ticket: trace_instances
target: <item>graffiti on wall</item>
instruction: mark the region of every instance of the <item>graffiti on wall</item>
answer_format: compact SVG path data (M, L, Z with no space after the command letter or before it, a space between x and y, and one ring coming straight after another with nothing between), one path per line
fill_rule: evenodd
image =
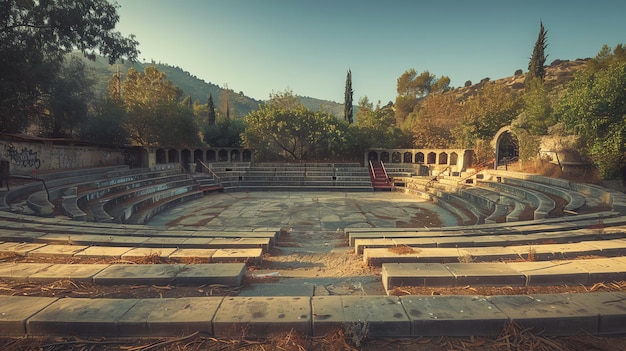
M15 164L25 167L32 167L38 170L41 166L41 162L36 151L31 150L33 149L23 148L19 152L16 147L10 144L5 144L4 149L6 157L9 161Z

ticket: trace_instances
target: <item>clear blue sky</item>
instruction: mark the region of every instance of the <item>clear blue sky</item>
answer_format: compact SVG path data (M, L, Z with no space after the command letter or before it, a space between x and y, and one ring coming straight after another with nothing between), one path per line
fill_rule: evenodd
M438 76L445 75L451 78L451 86L458 87L470 79L474 84L486 77L496 79L512 76L517 69L526 70L539 30L540 19L548 31L547 65L555 59L575 59L595 56L604 44L611 46L626 42L626 0L569 1L547 0L516 1L504 0L385 1L353 0L118 0L120 20L116 28L125 35L135 34L140 44L140 60L160 62L179 67L208 82L229 88L260 100L267 100L271 92L281 92L289 89L299 95L343 102L347 70L351 69L355 103L365 95L373 102L380 100L383 104L395 100L397 77L412 67L419 73L426 70Z

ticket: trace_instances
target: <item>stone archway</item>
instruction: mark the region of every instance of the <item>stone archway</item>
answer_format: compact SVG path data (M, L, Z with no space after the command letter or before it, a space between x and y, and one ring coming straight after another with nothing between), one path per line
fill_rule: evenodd
M510 126L505 126L500 129L496 134L491 144L495 151L495 162L494 167L496 168L501 163L505 161L517 160L519 156L519 142L517 137L512 131Z

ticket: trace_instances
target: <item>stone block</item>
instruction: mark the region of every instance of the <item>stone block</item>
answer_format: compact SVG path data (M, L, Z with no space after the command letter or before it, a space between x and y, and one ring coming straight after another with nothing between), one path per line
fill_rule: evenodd
M451 263L444 265L454 276L456 280L456 286L524 286L526 285L526 276L518 271L503 263L495 262L486 262L482 263Z
M27 334L26 325L26 321L31 317L43 309L57 300L57 298L45 297L10 296L0 296L0 337L15 336L23 336Z
M343 311L343 305L341 296L314 296L311 301L312 311L312 336L319 336L332 335L345 327L345 319Z
M263 337L294 331L306 335L311 335L311 309L310 298L306 297L225 297L214 318L214 335L218 337L236 337L241 338L242 336Z
M116 337L118 333L118 322L138 300L134 299L112 299L64 298L56 301L35 315L27 321L27 333L33 336L71 335L79 337L97 336L102 337Z
M41 256L66 256L70 257L88 248L88 246L76 245L47 245L40 248L28 252L28 256L40 257Z
M411 335L411 323L398 297L386 296L341 296L344 316L344 320L345 328L359 331L364 328L368 329L368 335L373 337L382 336L386 337L399 336L407 336Z
M211 258L211 262L216 263L229 263L240 262L258 264L262 262L262 258L263 252L261 248L243 248L239 249L217 249Z
M55 264L51 266L44 268L29 276L28 280L32 282L47 283L62 280L70 280L74 282L80 282L91 283L94 276L109 266L108 264Z
M176 285L205 285L217 284L229 286L240 286L245 272L245 263L221 263L219 264L200 264L180 265L181 269L176 274L174 281Z
M120 337L131 337L135 336L146 337L171 337L185 335L197 332L213 336L213 318L224 297L204 297L182 298L146 299L139 300L119 321Z
M27 281L30 276L51 266L53 264L39 263L0 263L0 278L9 280L18 281Z
M541 333L548 336L573 335L583 332L594 334L598 329L598 313L593 308L586 305L576 298L572 298L572 294L539 294L535 295L508 295L487 297L489 301L508 316L511 320L526 328L532 328L532 332L536 334Z
M554 285L587 285L589 274L584 271L575 270L573 261L564 260L566 261L549 261L527 262L515 262L505 263L513 269L527 276L527 286Z
M443 264L435 263L387 263L382 265L382 279L384 288L388 291L400 286L426 286L441 287L448 286L450 287L455 285L455 277Z
M140 248L134 248L123 254L122 254L121 258L125 260L134 259L149 259L153 256L157 256L160 259L165 260L169 258L169 256L177 250L176 248L146 248L142 247Z
M31 243L23 243L9 242L5 242L0 244L0 252L5 253L11 253L20 256L26 256L29 252L42 247L47 244Z
M413 336L452 336L456 337L477 336L493 336L499 334L509 318L483 296L441 296L405 296L399 297L411 321Z
M178 249L169 256L170 259L175 262L186 263L210 263L212 257L216 250L214 249Z
M118 247L96 246L91 246L75 254L75 257L84 258L115 258L119 259L126 253L134 248L131 247Z
M93 278L94 284L109 285L133 284L136 285L167 285L172 284L176 275L186 266L177 264L138 264L134 265L112 265L97 274Z

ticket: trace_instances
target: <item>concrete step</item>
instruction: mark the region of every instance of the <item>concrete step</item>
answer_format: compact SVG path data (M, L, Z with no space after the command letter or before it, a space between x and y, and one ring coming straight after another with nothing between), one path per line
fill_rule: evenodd
M382 265L382 280L385 290L389 292L396 288L407 286L447 287L480 286L516 286L520 287L529 286L560 285L592 285L597 283L626 280L626 257L616 257L614 258L603 258L572 260L557 260L537 262L526 262L450 263L445 264L431 263L387 263Z
M626 332L626 311L623 307L626 293L606 293L538 295L478 296L413 296L391 297L386 296L260 297L206 297L151 299L65 298L14 296L0 296L0 311L2 318L0 333L3 337L43 336L108 337L173 337L198 332L219 338L240 337L244 331L248 337L266 337L295 331L306 335L323 336L328 332L349 326L357 328L369 337L478 336L497 336L510 320L545 336L578 334L582 332L597 335L619 334Z
M188 285L218 284L228 286L240 286L245 272L245 263L173 264L52 264L30 263L0 263L0 279L24 282L43 283L49 283L61 280L69 280L75 282L93 283L99 285L175 285L179 286Z
M530 245L499 247L437 248L424 247L416 248L407 247L379 248L366 248L363 252L363 261L366 265L375 266L385 263L440 263L463 262L480 262L506 260L517 260L521 259L543 261L558 259L569 259L584 256L592 256L612 257L626 254L626 240L617 239L604 241L591 241L575 243Z

